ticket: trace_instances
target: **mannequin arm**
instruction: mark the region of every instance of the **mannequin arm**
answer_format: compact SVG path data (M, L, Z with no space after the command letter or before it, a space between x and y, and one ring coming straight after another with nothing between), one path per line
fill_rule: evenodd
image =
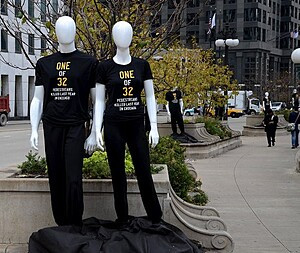
M179 102L181 114L183 114L183 105L184 107L183 103L183 99L179 99Z
M101 130L102 126L104 113L105 107L105 85L97 83L96 84L95 94L94 98L95 100L94 104L93 117L93 121L92 130L89 139L91 136L93 145L95 145L103 151L104 151L104 144L103 142Z
M95 129L95 125L96 124L92 124L92 127L91 132L89 136L86 140L84 146L84 148L88 154L92 154L96 149L97 148L96 133ZM93 103L93 123L94 123L95 115L95 108L96 92L96 88L92 88L90 91L91 98Z
M265 103L264 100L262 105L264 112L265 110Z
M167 112L170 117L169 103L170 102L167 102L166 107Z
M270 100L270 108L272 108L272 102Z
M156 103L154 94L153 81L154 80L145 80L144 83L144 87L146 98L147 110L149 117L151 128L149 135L149 141L153 147L157 145L159 140L159 136L157 128L157 118Z
M44 87L42 86L36 86L35 89L34 96L31 103L30 108L30 119L32 131L30 141L31 147L35 149L36 150L38 150L38 130L43 110L44 89Z

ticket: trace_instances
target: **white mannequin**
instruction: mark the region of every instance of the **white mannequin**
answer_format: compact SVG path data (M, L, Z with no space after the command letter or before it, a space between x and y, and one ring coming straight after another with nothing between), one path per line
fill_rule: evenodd
M103 119L105 107L105 84L96 83L96 94L94 114L94 119L91 133L86 142L85 148L88 152L92 152L96 146L103 150L103 142L101 130ZM117 48L117 52L113 59L114 62L121 65L128 65L131 61L131 57L129 47L132 41L133 31L131 25L127 22L123 21L119 21L113 26L112 33L114 42ZM158 144L159 136L157 126L156 103L154 93L153 80L144 80L144 87L146 98L147 112L148 112L151 128L149 135L149 142L154 146Z
M269 93L267 92L265 92L265 99L269 99ZM265 102L263 99L263 109L265 112ZM270 100L270 108L272 108L272 105Z
M179 99L179 102L181 114L183 114L183 108L184 104L183 103L183 99L181 99L183 98ZM170 117L170 113L171 115L169 108L169 102L167 101L166 109L169 117ZM178 88L177 86L175 87L171 90L173 92L177 90Z
M76 26L74 21L71 17L63 16L56 21L55 28L56 33L59 45L59 51L62 53L70 53L76 50L75 45ZM30 141L31 147L38 151L38 129L42 114L43 110L44 90L44 86L36 86L35 89L34 96L31 103L30 110L30 119L32 130ZM95 98L95 88L91 88L91 94L92 98Z

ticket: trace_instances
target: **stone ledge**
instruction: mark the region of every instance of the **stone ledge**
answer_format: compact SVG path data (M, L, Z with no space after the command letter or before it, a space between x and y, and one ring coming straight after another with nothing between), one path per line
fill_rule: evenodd
M2 247L3 253L23 253L27 252L27 247L26 243L31 233L41 228L46 227L55 226L52 215L50 203L50 194L47 179L20 179L11 178L2 180L0 178L0 210L2 222L0 229ZM153 176L154 182L157 192L158 197L163 213L163 219L167 222L173 224L182 230L187 236L200 242L203 247L219 253L232 252L234 245L231 237L226 231L226 225L220 217L218 212L214 208L197 206L187 203L178 197L171 188L169 182L167 168L164 164L164 170ZM113 194L110 180L84 180L84 196L85 210L83 218L92 217L97 217L102 219L115 220L115 215L113 201ZM130 187L128 187L128 201L130 214L136 216L142 216L146 215L141 199L140 194L137 190L137 184L136 180L129 180Z
M211 143L201 143L181 144L181 145L186 148L186 153L185 151L186 158L191 159L204 159L214 157L241 146L242 145L242 141L239 135L234 137L218 141Z

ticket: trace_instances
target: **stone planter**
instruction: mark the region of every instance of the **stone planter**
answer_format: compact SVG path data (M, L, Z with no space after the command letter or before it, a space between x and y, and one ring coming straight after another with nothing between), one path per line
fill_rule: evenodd
M246 124L242 133L243 135L248 136L265 136L266 134L264 130L264 126L262 124L263 118L264 120L264 115L260 114L262 115L247 115L246 118ZM279 136L288 134L287 130L286 132L286 127L288 123L285 119L283 115L278 115L278 124L277 128L276 135L280 135Z
M222 139L218 136L212 135L208 133L204 126L204 123L185 124L185 132L197 139L200 142L196 143L182 143L181 145L186 148L185 154L186 158L195 159L201 159L213 157L221 154L238 147L242 145L242 142L240 136L240 132L231 130L226 122L221 123L230 131L232 132L232 138ZM161 123L157 125L160 136L168 136L172 134L171 124L166 123Z
M31 233L43 227L55 226L51 211L49 187L47 179L31 179L8 178L4 179L0 179L0 212L1 216L0 233L0 249L5 248L5 252L14 252L23 253L27 252L26 248L26 244ZM226 226L215 209L211 207L203 207L197 206L187 203L179 198L173 191L170 186L167 169L164 164L165 169L158 174L152 175L157 193L163 212L163 219L168 222L173 224L183 230L190 238L199 241L206 248L211 249L215 252L232 252L234 245L231 237L226 231ZM112 220L116 218L113 205L113 193L111 180L84 180L84 199L85 207L84 218L89 217L95 217ZM142 216L146 214L144 210L136 180L130 179L128 182L128 193L129 211L131 215L138 216ZM19 251L13 251L17 247Z

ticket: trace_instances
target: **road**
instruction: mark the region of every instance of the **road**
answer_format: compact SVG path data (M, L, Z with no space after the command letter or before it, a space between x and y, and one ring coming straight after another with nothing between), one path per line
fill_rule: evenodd
M17 167L17 165L24 161L26 159L25 156L31 149L29 141L31 132L31 129L29 121L9 121L5 127L0 127L0 142L1 146L0 163L0 174L6 171L10 171ZM241 131L242 127L245 123L245 117L235 119L229 118L229 124L232 129ZM40 126L39 135L39 155L44 156L44 144L43 139L42 126ZM165 113L163 113L158 115L158 121L159 123L167 121L167 117Z
M25 156L29 152L31 148L29 143L31 131L29 121L11 121L4 127L0 127L0 142L1 146L0 163L0 174L8 170L10 171L15 168L15 167L26 159ZM39 154L44 157L44 147L42 131L40 126L39 137Z

